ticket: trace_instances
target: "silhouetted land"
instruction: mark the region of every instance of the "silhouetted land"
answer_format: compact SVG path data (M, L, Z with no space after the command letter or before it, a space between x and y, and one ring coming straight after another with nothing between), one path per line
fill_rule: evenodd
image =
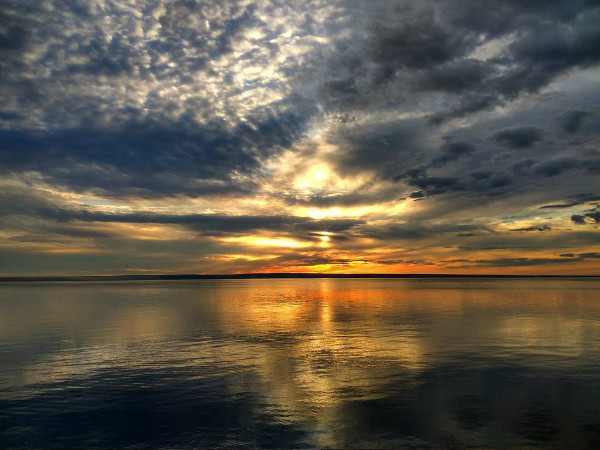
M52 281L126 281L149 280L179 280L224 279L282 279L287 278L300 279L305 278L309 279L314 278L386 278L594 278L600 275L500 275L490 274L484 275L446 274L332 274L310 273L249 273L245 274L189 274L135 275L89 276L56 276L34 277L0 277L0 282Z

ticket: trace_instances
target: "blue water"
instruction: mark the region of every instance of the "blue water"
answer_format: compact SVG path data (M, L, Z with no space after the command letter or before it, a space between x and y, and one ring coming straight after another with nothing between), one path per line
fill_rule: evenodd
M12 448L302 447L489 447L600 448L600 279L284 279L276 280L217 280L141 282L0 283L0 448Z

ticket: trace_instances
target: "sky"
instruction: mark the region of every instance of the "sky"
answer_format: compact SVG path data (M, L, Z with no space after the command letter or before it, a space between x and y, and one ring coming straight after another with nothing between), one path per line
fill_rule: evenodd
M550 274L600 275L600 2L591 0L446 0L442 1L344 0L3 0L0 16L0 276L282 272L361 273Z

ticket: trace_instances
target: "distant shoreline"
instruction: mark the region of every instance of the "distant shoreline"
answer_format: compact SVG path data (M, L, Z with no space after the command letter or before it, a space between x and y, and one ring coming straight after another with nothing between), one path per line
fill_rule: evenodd
M408 279L423 278L438 279L461 278L565 278L598 278L600 275L505 275L485 274L481 275L459 274L332 274L310 273L248 273L246 274L223 274L205 275L201 274L153 275L118 275L96 276L50 276L36 277L20 276L0 277L0 282L27 282L76 281L149 281L172 280L194 280L217 279L318 279L322 278L343 279L375 279L379 278L396 279Z

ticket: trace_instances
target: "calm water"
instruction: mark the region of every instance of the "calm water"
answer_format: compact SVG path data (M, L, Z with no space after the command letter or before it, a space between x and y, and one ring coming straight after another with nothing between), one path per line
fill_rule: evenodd
M219 280L139 282L0 284L0 448L55 447L65 448L242 446L265 447L517 447L600 448L600 279L514 279L294 280Z

